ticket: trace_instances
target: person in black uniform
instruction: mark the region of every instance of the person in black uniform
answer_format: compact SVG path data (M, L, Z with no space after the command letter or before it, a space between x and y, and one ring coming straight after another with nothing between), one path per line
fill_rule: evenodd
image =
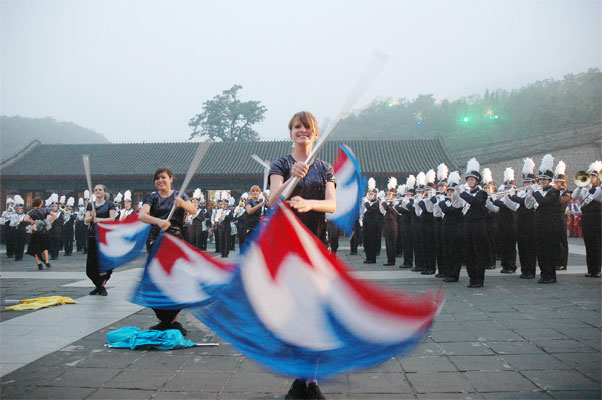
M15 254L15 248L16 228L10 224L12 219L14 219L15 211L15 202L13 198L7 198L6 203L6 210L2 212L2 239L6 246L6 254L7 258L13 258Z
M187 231L187 235L188 241L191 245L201 250L201 238L202 228L204 216L200 207L200 202L202 194L200 189L198 187L193 193L192 197L191 202L196 209L196 212L187 214L185 220L185 226Z
M64 256L71 256L73 251L74 234L74 230L75 222L77 218L77 214L73 213L73 208L75 200L73 197L69 197L66 203L66 211L64 212L62 232L63 241Z
M468 161L466 170L467 172L466 180L467 188L461 185L454 188L460 192L460 196L465 202L463 209L464 219L464 232L463 249L466 262L467 270L470 280L468 287L473 288L483 287L484 283L485 269L489 262L487 240L487 230L485 222L486 212L485 204L487 200L487 193L478 185L481 180L481 175L479 171L480 166L477 159L473 158Z
M415 264L411 271L416 272L421 272L425 270L424 248L421 236L421 220L422 208L418 205L423 199L424 187L426 183L426 177L425 173L421 171L416 175L416 183L414 191L414 196L411 202L407 203L407 208L412 211L412 239Z
M497 241L498 237L497 233L498 217L499 208L497 206L493 206L494 197L495 189L496 191L495 185L490 168L484 168L482 172L482 179L481 181L483 189L488 195L488 200L486 203L486 219L485 217L487 231L488 245L488 263L485 269L490 269L492 270L496 268L496 261L498 254L498 246Z
M510 200L518 204L517 217L517 237L518 253L521 269L520 279L531 279L535 277L536 267L536 254L534 240L534 215L535 211L534 208L535 202L532 196L526 197L526 190L522 190L517 192L511 190L509 194ZM534 174L535 164L531 158L526 158L522 169L523 185L525 188L533 184L536 178Z
M230 224L233 219L233 214L230 208L229 203L230 196L228 192L222 190L220 203L216 212L215 221L215 225L217 225L217 232L219 239L219 251L222 258L226 258L229 256L230 246L231 226Z
M247 222L246 201L248 200L249 194L246 192L241 195L239 203L234 210L234 223L237 228L238 237L239 241L239 249L241 249L246 240L247 230Z
M75 229L76 252L84 252L84 249L87 249L87 229L84 220L86 209L83 198L79 198L78 203L78 210L76 214Z
M299 220L320 240L326 245L326 212L333 213L336 209L336 181L333 168L330 164L318 159L309 165L304 162L312 151L314 142L318 138L319 134L317 121L311 113L303 111L295 114L288 123L289 133L294 145L292 154L277 159L272 165L269 172L270 188L271 192L270 196L271 200L268 204L272 206L281 196L291 178L295 177L300 180L290 195L290 199L287 202ZM300 379L296 379L291 386L286 396L287 399L309 398L314 399L325 399L316 382Z
M397 232L398 228L397 223L397 219L398 213L395 208L396 203L395 200L397 181L395 177L390 177L387 186L387 192L386 196L380 204L381 212L383 215L383 234L385 238L385 244L387 257L387 261L383 266L394 266L397 252L396 248L397 242Z
M350 239L350 251L349 255L358 255L357 250L362 241L362 227L360 223L360 219L358 215L355 221Z
M172 188L173 180L173 172L168 168L160 168L155 171L153 179L157 191L150 193L144 201L142 207L139 212L139 220L152 225L151 231L149 235L149 245L151 249L158 237L161 230L165 231L183 240L182 231L184 222L185 212L193 213L197 211L186 194L179 195L179 193ZM184 328L177 320L180 310L171 310L152 308L160 322L150 328L156 330L179 329L184 336L187 332ZM175 210L170 219L167 219L171 211L175 206Z
M564 210L566 210L570 203L571 195L567 188L566 181L566 163L559 161L556 167L554 177L553 184L560 192L560 199L563 212L559 228L560 239L558 244L559 248L559 257L556 261L556 270L566 270L568 262L568 217Z
M596 161L590 165L587 172L590 174L590 183L583 187L578 187L573 193L572 197L581 202L582 218L581 223L586 251L586 260L588 272L584 276L598 279L601 275L602 251L601 253L602 240L601 236L602 232L602 209L601 205L602 201L602 189L600 185L600 177L602 174L602 161Z
M435 183L436 175L435 171L431 169L425 175L426 182L422 198L417 205L421 208L420 219L420 237L421 241L422 255L424 262L424 267L420 274L424 275L432 275L436 273L437 253L437 243L435 235L434 220L434 205L431 198L436 197L436 185Z
M86 274L95 286L89 295L96 295L107 296L105 285L110 278L112 271L101 272L99 268L97 240L96 223L101 222L115 221L115 211L113 203L108 200L109 194L105 186L101 184L97 184L94 188L94 196L89 204L88 204L84 221L85 223L89 224L88 231L88 252L86 266Z
M559 227L563 212L560 201L560 191L551 186L553 175L553 158L550 154L546 154L542 159L539 171L538 181L540 188L539 190L534 190L533 185L527 187L527 196L533 197L537 203L535 214L534 228L535 232L535 244L538 264L540 269L540 278L537 282L547 284L557 282L555 264L558 257Z
M363 233L363 244L366 257L365 264L372 264L376 263L379 236L378 234L383 216L377 198L378 189L376 188L374 179L370 178L368 181L368 190L367 197L364 199L362 209Z
M44 261L48 269L52 266L48 261L48 228L47 220L49 215L52 218L57 218L56 214L46 207L42 207L43 201L37 197L32 203L33 209L28 212L24 219L25 222L31 225L31 233L27 251L27 254L35 257L39 270L42 270L42 261Z
M413 202L412 196L416 179L414 175L410 175L406 180L406 184L402 185L403 189L402 198L401 202L398 204L397 209L401 216L401 223L398 227L402 234L403 258L403 263L399 268L412 268L414 256L413 243L412 216L415 212L408 209L408 205Z
M441 245L445 254L446 264L446 268L440 272L444 274L444 282L458 282L463 259L463 206L464 202L460 197L459 192L454 189L459 185L460 175L458 171L453 171L449 176L445 199L439 200L439 206L444 214L442 226L442 236Z
M24 251L25 244L27 240L27 235L26 231L27 223L24 222L25 215L24 210L24 202L23 198L19 195L14 195L15 207L15 211L14 215L9 224L15 227L15 240L14 257L15 261L20 261L23 259Z
M53 193L50 198L51 202L50 207L51 207L51 211L58 216L51 222L51 226L48 232L49 238L49 255L51 260L58 260L59 252L61 248L62 234L62 230L64 219L64 212L59 209L59 199L57 194Z
M433 204L434 229L437 253L437 271L436 278L445 278L447 269L447 253L444 248L443 241L443 222L444 214L439 204L440 202L446 199L447 181L449 169L443 162L437 167L437 194L431 197L431 201Z
M516 263L516 233L517 227L516 216L516 212L519 206L517 203L510 201L508 191L516 187L514 177L514 169L507 167L504 172L504 184L494 203L499 208L498 227L497 235L498 233L500 247L499 252L501 256L501 264L502 268L500 272L510 274L515 273L517 268Z

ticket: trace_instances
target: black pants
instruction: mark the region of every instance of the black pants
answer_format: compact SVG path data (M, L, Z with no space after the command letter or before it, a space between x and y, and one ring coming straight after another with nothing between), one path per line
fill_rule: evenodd
M424 257L422 241L421 234L420 221L417 217L412 220L412 235L413 250L415 262L415 270L424 270Z
M464 237L463 244L464 255L466 262L467 270L471 283L484 283L485 269L490 260L490 255L487 244L488 243L487 228L484 220L476 220L474 221L465 221L464 228Z
M541 277L546 280L555 279L556 275L555 265L558 258L558 247L559 237L558 230L559 224L555 215L542 215L540 216L536 214L534 226L537 261L540 269Z
M11 258L15 256L16 235L16 231L17 231L16 227L12 227L7 225L5 230L6 236L5 240L6 242L6 253L7 257Z
M353 254L357 254L358 246L359 245L361 241L362 229L359 223L356 220L350 240L350 252Z
M559 240L558 244L559 248L559 256L556 262L556 267L562 267L560 266L566 267L568 262L568 241L567 234L568 236L567 229L568 229L567 224L567 219L562 218L560 222L559 231Z
M434 229L436 245L437 257L437 267L439 275L445 276L445 272L443 272L447 270L447 252L443 245L443 218L434 218Z
M328 221L327 226L328 240L331 251L335 253L337 252L339 245L339 230L337 226L333 223L329 222Z
M521 268L521 273L528 276L535 275L536 269L536 261L537 263L534 238L535 238L534 225L534 214L524 214L517 217L517 234L518 252Z
M443 234L442 245L446 254L447 264L447 268L442 272L447 277L457 279L459 278L460 273L463 260L463 223L462 218L458 220L452 220L444 221L442 230Z
M220 226L219 231L219 249L222 257L228 257L230 249L230 227L228 223Z
M397 233L398 229L396 219L386 220L384 224L383 230L385 239L386 252L387 256L387 263L395 264L395 262L397 251Z
M586 248L586 261L589 274L595 274L600 273L602 260L601 253L601 230L602 232L601 223L601 216L599 212L589 213L583 211L581 223L583 234L584 243Z
M64 231L63 243L64 253L66 255L71 255L73 251L74 233L73 231Z
M207 250L208 232L209 231L205 230L201 232L200 239L200 249L205 251Z
M49 257L52 259L57 259L59 255L59 252L61 248L61 239L60 235L59 235L53 234L55 235L49 236L49 247L48 251L49 253Z
M402 215L398 215L396 219L398 229L397 230L396 254L396 257L402 257L403 255L403 237L401 229L402 219L403 219Z
M498 250L497 247L497 227L496 218L492 218L491 216L485 220L487 232L488 244L489 245L488 250L488 257L487 266L496 266L496 258Z
M413 259L414 255L413 246L412 221L411 217L409 216L403 216L401 220L401 225L398 226L398 229L401 233L402 241L403 263L404 266L413 266Z
M100 288L105 282L109 280L112 273L112 270L105 272L101 274L99 269L98 254L96 240L96 236L90 236L88 239L88 252L86 264L86 274L88 278L92 281L96 288Z
M437 252L434 225L434 218L431 216L421 218L420 223L420 236L421 240L424 266L424 270L435 273L436 268Z
M513 223L505 226L500 226L497 233L499 240L500 247L499 252L501 256L501 266L508 270L516 270L516 227Z
M380 236L379 232L380 228L378 223L375 221L370 221L365 218L364 220L363 235L363 244L366 256L366 260L369 261L375 262L378 250L380 246Z
M27 235L25 227L16 229L15 238L15 244L14 257L16 261L22 260L23 258L25 245L27 241Z

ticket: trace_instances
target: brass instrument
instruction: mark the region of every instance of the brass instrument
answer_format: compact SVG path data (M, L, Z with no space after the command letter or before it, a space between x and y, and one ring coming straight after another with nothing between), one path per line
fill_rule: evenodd
M574 178L574 182L576 186L581 188L584 187L588 186L591 182L591 174L585 171L579 171L575 173Z

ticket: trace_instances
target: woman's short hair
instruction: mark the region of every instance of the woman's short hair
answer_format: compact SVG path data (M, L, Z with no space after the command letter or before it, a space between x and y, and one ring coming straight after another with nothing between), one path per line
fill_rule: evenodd
M36 208L36 207L40 206L43 202L41 198L36 198L34 199L33 199L32 203L32 207Z
M173 174L172 172L169 168L165 167L161 167L156 170L153 177L153 181L156 181L158 178L160 174L165 173L171 178L173 178Z
M306 111L301 111L293 115L288 124L289 131L292 130L295 119L299 119L299 120L303 125L306 129L311 129L311 131L317 135L319 133L318 124L315 117L310 112Z
M249 192L251 192L255 190L261 192L261 190L259 186L258 185L254 185L250 188Z

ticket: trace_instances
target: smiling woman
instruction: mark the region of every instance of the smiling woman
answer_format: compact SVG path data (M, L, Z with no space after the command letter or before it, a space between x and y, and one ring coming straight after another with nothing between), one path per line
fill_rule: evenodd
M314 116L305 110L294 114L288 125L290 138L293 142L293 153L277 159L272 165L269 174L271 196L270 197L270 207L278 200L292 178L299 178L299 182L290 195L291 199L287 202L301 222L326 245L326 212L333 213L336 209L335 183L334 170L330 164L318 159L309 165L305 163L313 148L315 142L319 136L318 125ZM295 379L286 397L288 399L306 398L319 399L324 398L316 382L311 382L300 379Z

